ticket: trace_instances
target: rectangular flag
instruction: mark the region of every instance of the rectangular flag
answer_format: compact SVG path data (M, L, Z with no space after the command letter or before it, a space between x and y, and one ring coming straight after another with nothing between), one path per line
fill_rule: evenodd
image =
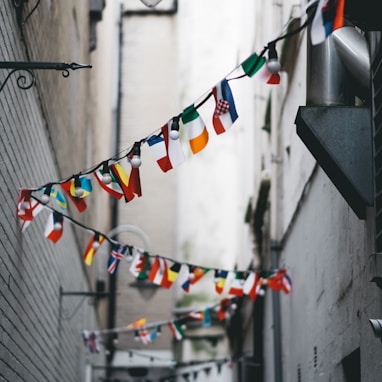
M215 288L216 292L220 294L223 292L226 281L228 275L228 271L222 270L216 270L215 273Z
M88 344L89 350L91 353L99 353L100 349L99 348L99 340L98 335L94 332L90 332L88 340Z
M93 257L94 257L97 250L104 240L104 236L98 234L94 234L87 246L83 255L83 258L86 265L91 266L92 264ZM95 244L97 242L100 244Z
M279 73L271 73L268 69L266 63L267 59L263 56L259 56L255 53L254 53L245 60L235 72L238 76L234 78L240 78L246 76L251 77L255 76L259 80L268 84L280 84L280 77Z
M236 272L235 274L235 278L232 283L228 292L228 294L233 295L240 297L243 296L243 286L245 281L244 274L243 272Z
M149 281L150 281L155 284L158 285L162 286L162 284L166 284L167 280L167 272L168 268L166 260L158 256L154 259L154 260L153 264L152 264L150 272L148 276Z
M66 209L67 207L67 203L65 198L63 194L54 187L53 188L52 186L50 195L52 196L57 203L62 209Z
M231 300L228 298L223 298L220 302L219 307L217 312L218 320L221 321L222 321L229 318L229 309L231 304Z
M121 245L122 244L117 244L112 248L110 256L108 262L108 273L113 274L117 271L120 260L122 260L125 255L127 251L127 246Z
M150 339L150 342L154 342L155 338L156 339L158 335L158 329L153 329L149 335ZM160 336L160 331L159 334Z
M272 289L276 291L281 291L281 289L284 293L289 294L291 290L292 285L291 280L287 273L285 269L280 269L267 278L267 285Z
M139 337L144 344L148 344L152 342L151 336L147 329L143 328L138 331L139 335Z
M128 175L125 171L123 167L118 163L113 163L115 164L110 165L109 170L110 168L110 173L115 180L119 185L122 191L125 198L126 203L132 200L135 196L135 195L129 187L129 183L130 179Z
M149 256L148 252L144 251L140 249L137 249L137 252L131 264L130 268L130 272L138 279L142 280L147 279L147 273L150 269L150 265Z
M99 351L99 342L98 333L91 331L93 332L91 332L87 330L83 330L82 332L82 336L85 344L88 348L91 353L98 353Z
M90 179L84 176L80 176L79 179L80 185L83 192L81 196L78 197L83 198L84 198L89 195L92 191L92 184ZM68 182L70 182L70 184L69 191L72 197L77 197L76 193L76 189L75 180L74 178Z
M227 80L228 79L223 79L219 84L214 87L212 91L216 104L212 122L216 133L219 134L223 133L229 130L238 117L231 89Z
M62 188L68 196L79 212L81 213L86 210L87 206L85 199L73 196L70 191L73 183L73 180L69 180L69 181L62 183L61 186Z
M170 330L176 340L180 340L183 338L184 334L183 330L182 330L180 325L178 322L170 321L168 324Z
M187 317L192 318L196 320L203 320L203 313L200 311L193 311L189 313L188 312Z
M159 166L164 173L172 169L177 167L185 161L185 157L181 142L179 139L170 139L170 133L172 124L172 120L171 120L161 128L162 135L153 135L148 138L147 142L152 151Z
M127 329L138 328L142 327L146 324L147 320L144 316L143 318L141 318L136 321L135 321L127 326Z
M131 168L129 184L128 186L131 192L135 195L139 197L141 197L142 196L141 185L139 168L137 167L133 167Z
M110 173L109 173L111 177L111 181L109 184L105 184L102 180L103 174L103 169L100 167L93 173L99 184L102 188L112 196L117 199L121 199L124 195L124 194L121 187L116 178L111 171Z
M194 105L191 105L183 111L181 116L183 124L187 134L192 153L195 154L199 152L204 149L208 142L209 137L207 129L204 122L197 111Z
M55 187L51 186L50 189L50 193L48 189L49 196L53 198L62 209L66 209L67 207L67 203L65 198L63 194L56 189ZM40 188L40 192L44 194L46 192L46 188L45 187L41 189Z
M250 273L245 281L243 288L243 292L244 294L249 296L252 301L255 301L258 293L258 289L261 287L258 284L259 279L259 275L258 272L250 272Z
M32 198L30 190L22 189L20 192L17 207L17 214L19 218L20 228L22 232L27 228L31 222L43 208L43 205L36 200Z
M263 65L258 71L255 77L254 78L259 80L267 84L274 85L276 85L280 83L280 76L278 72L274 73L273 73L268 70L268 66L264 63Z
M208 307L204 309L203 316L203 327L210 327L211 325L211 317L210 308Z
M179 274L181 268L181 264L179 263L174 263L167 271L167 280L165 280L162 284L162 286L166 288L170 288L174 282L177 278Z
M189 272L185 280L182 284L181 287L187 292L189 292L190 288L190 286L194 284L200 280L210 269L208 268L197 267L195 266L189 265Z
M63 216L57 212L53 211L49 217L47 223L45 227L45 231L44 233L45 237L52 241L53 243L57 243L62 236L63 232Z
M265 63L266 61L265 57L261 56L259 56L255 53L253 53L253 54L243 61L239 69L245 75L249 77L251 77L258 72Z
M344 26L344 14L345 0L319 0L315 14L312 23L310 36L312 45L317 45L325 41L326 38L335 30Z

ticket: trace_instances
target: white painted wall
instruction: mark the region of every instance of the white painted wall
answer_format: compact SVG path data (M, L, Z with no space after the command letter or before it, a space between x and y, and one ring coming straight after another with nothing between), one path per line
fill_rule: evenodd
M249 197L253 194L254 142L252 95L253 87L251 80L245 78L230 82L234 97L239 118L229 132L217 136L212 127L212 117L214 102L212 98L198 110L209 130L209 143L203 151L195 155L189 154L187 161L178 172L179 188L178 199L179 206L178 249L181 259L207 267L233 269L236 263L240 269L247 267L252 255L248 229L244 224L244 217ZM179 77L180 102L183 108L195 103L253 52L253 2L238 3L231 0L190 1L179 0ZM213 274L209 274L192 288L194 292L206 295L212 300L221 298L214 292Z

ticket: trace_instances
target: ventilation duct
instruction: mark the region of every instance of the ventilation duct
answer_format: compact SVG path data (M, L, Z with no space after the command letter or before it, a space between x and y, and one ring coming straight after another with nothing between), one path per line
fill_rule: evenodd
M354 27L345 27L336 31L321 44L312 46L308 38L307 89L306 106L300 106L295 121L297 129L297 133L322 168L359 218L363 220L366 216L366 207L373 205L373 180L371 111L368 106L355 106L358 97L366 105L370 97L370 61L367 41Z

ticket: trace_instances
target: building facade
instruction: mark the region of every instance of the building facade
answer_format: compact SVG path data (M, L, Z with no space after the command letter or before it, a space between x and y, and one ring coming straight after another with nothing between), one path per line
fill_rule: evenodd
M293 282L292 292L287 295L270 292L256 300L253 312L253 324L248 331L243 350L252 352L245 363L237 370L237 380L279 381L379 381L381 374L381 347L378 333L372 328L370 320L381 317L379 234L379 140L380 38L381 24L373 15L376 4L372 0L361 7L357 1L345 1L345 26L335 31L323 43L312 45L310 26L276 43L281 65L281 84L261 92L268 103L268 109L263 109L261 125L256 126L257 140L263 143L256 159L263 164L262 172L257 173L258 185L252 222L256 236L256 244L263 243L259 254L264 265L287 268ZM255 33L263 40L256 45L265 46L278 37L302 26L315 9L316 4L297 1L278 3L258 2L258 24ZM266 189L266 203L261 203L264 195Z
M64 233L56 245L45 237L45 228L50 215L49 205L87 226L93 221L94 205L89 199L87 211L81 216L70 203L64 211L51 199L22 232L20 223L25 222L16 214L25 206L18 203L21 189L36 189L34 196L43 196L38 187L61 180L87 168L102 158L102 153L96 152L95 142L104 138L97 131L92 106L97 94L93 88L95 73L88 65L97 67L95 60L96 39L92 32L96 23L102 16L103 2L50 1L26 2L5 1L0 4L1 32L0 46L1 56L0 82L1 166L1 244L0 275L1 285L0 342L0 378L5 381L87 381L92 363L104 364L104 346L100 344L99 353L91 357L81 335L83 329L98 329L101 323L98 309L105 303L85 295L67 295L67 291L86 293L96 291L96 271L85 265L82 256L89 238L84 230L64 218ZM20 72L8 63L40 63L43 68L32 67ZM75 70L51 66L52 63L76 63L87 67ZM105 233L110 226L106 217L95 229Z

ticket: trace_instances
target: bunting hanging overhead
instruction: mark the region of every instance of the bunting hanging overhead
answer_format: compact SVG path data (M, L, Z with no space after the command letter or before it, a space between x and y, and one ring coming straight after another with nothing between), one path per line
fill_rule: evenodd
M247 295L254 301L257 295L267 286L274 290L290 294L292 287L291 280L285 269L263 270L253 270L237 271L206 267L194 264L179 262L164 256L154 255L143 249L111 239L107 235L92 229L64 214L57 211L51 207L43 204L31 195L26 205L32 206L36 209L47 209L51 211L46 224L45 237L55 244L60 240L63 230L64 221L74 224L92 234L83 254L83 259L86 265L91 266L96 253L103 243L107 242L112 246L107 263L107 271L113 275L117 270L120 262L124 260L130 263L129 270L137 280L145 280L167 289L171 287L181 273L180 285L184 292L189 293L192 286L201 280L205 275L213 274L214 289L218 294L222 294L228 279L229 288L227 294L240 297ZM20 206L24 194L20 193ZM33 218L31 213L27 213L28 219ZM19 213L25 215L25 209Z
M228 320L237 308L237 297L224 298L215 305L205 307L201 309L192 311L184 314L179 317L162 321L150 322L144 317L137 320L123 327L104 329L92 331L88 329L82 330L82 335L86 345L89 347L90 352L96 352L95 349L98 349L102 335L112 334L117 335L123 333L134 333L135 340L147 345L153 342L161 333L162 327L166 326L172 334L175 340L180 341L184 338L188 322L202 321L202 327L207 327L211 326L211 311L215 312L216 320L221 321Z
M345 0L313 0L306 5L305 15L308 8L317 3L316 11L308 16L306 20L301 26L278 37L267 44L260 54L253 53L201 97L201 101L190 105L178 115L172 118L158 130L117 154L88 169L84 170L65 179L49 183L40 187L23 188L24 195L40 191L45 195L44 204L52 197L62 206L66 206L66 201L60 192L52 187L59 184L70 200L80 212L86 211L87 205L85 199L92 191L92 183L88 175L94 175L99 185L112 196L118 199L125 196L125 202L130 202L135 196L142 197L139 170L141 164L140 153L140 146L145 143L152 148L156 160L161 170L165 172L177 167L184 162L185 158L182 146L179 141L179 132L180 126L186 132L192 154L197 154L207 146L209 139L208 128L197 110L201 107L213 96L215 104L214 112L211 121L217 135L230 129L238 118L233 95L229 85L229 81L251 76L270 85L281 83L279 74L270 63L274 63L276 43L302 31L312 22L311 42L315 44L322 42L336 29L343 27L344 23L344 10ZM129 177L120 162L125 158L132 168ZM264 56L268 49L270 56L267 60Z
M19 198L17 204L17 213L21 230L25 230L45 206L52 211L45 227L44 236L54 243L58 243L63 234L64 221L68 221L83 228L93 234L83 254L85 264L91 265L96 252L103 242L107 240L112 246L106 269L111 273L115 273L121 261L127 259L132 261L130 269L136 278L144 279L169 289L177 279L183 268L187 269L186 277L181 282L182 289L186 292L212 269L214 273L215 292L222 294L228 282L228 294L239 296L247 295L254 301L256 297L266 287L286 293L291 291L291 280L285 269L264 271L259 270L234 271L202 267L194 264L179 263L165 257L150 254L138 248L117 242L94 230L79 223L51 207L50 202L58 204L61 209L67 209L67 197L80 213L87 209L86 198L93 192L92 175L100 187L116 199L124 198L126 203L142 195L139 168L141 164L141 146L146 143L153 151L156 160L162 171L166 172L184 163L185 157L180 139L180 129L184 130L192 153L197 154L205 148L209 141L209 129L197 110L212 98L214 102L214 110L211 121L215 133L219 135L230 130L239 117L229 81L247 77L253 77L268 84L279 84L280 75L268 64L272 53L272 61L275 57L274 50L277 42L302 31L313 21L311 39L313 44L318 43L328 37L332 31L343 26L343 12L345 0L322 0L309 2L307 8L318 2L317 10L298 28L280 36L268 43L260 54L253 53L232 71L202 96L201 101L191 104L178 115L171 118L160 129L136 142L121 153L109 158L94 166L62 180L51 182L41 186L19 190ZM324 25L325 33L315 31ZM268 49L270 57L268 61L264 56Z

